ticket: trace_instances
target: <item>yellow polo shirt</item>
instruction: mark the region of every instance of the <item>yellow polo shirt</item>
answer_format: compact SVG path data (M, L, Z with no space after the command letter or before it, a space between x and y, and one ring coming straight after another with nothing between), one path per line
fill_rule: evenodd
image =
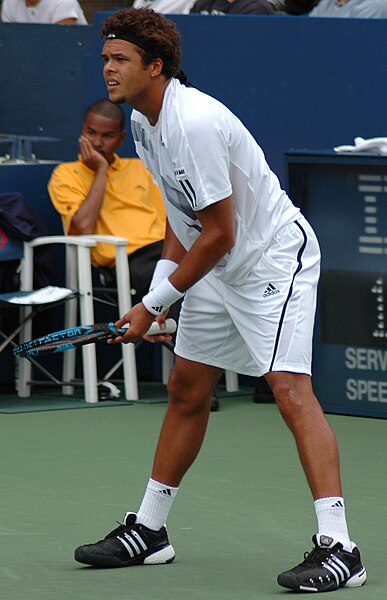
M129 255L138 249L157 241L164 239L166 218L164 206L160 190L153 180L152 176L139 159L126 159L115 155L114 160L108 169L105 195L98 220L93 233L128 238L127 252ZM53 205L60 214L67 234L75 235L79 233L71 227L71 220L88 194L95 176L94 172L79 161L62 163L55 168L48 183L48 189ZM93 266L115 266L115 250L113 246L99 242L96 248L91 248L91 258Z

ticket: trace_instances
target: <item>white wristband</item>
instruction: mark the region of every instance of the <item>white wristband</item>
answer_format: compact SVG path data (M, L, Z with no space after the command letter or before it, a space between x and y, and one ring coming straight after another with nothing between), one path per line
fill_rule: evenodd
M142 302L149 312L154 315L160 315L168 308L177 301L184 296L184 293L176 289L170 282L168 278L164 278L155 288L142 298Z
M168 277L175 271L178 266L178 264L171 260L167 259L159 259L156 265L150 285L149 290L153 290L163 279Z

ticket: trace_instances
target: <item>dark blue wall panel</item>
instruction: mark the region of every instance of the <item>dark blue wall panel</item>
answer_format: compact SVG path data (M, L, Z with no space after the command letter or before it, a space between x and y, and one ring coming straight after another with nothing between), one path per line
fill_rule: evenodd
M387 20L322 19L306 17L256 16L211 17L191 15L188 19L183 17L173 17L183 35L184 64L189 75L197 86L215 96L231 108L247 126L263 148L272 167L283 179L284 171L283 153L290 148L330 148L341 143L351 143L356 135L367 137L384 135L387 130L387 113L385 109L387 98L386 58L387 54Z
M93 27L89 26L60 26L44 25L0 24L0 79L1 83L0 106L0 133L8 133L41 136L59 137L62 141L35 145L38 157L66 160L72 159L77 151L77 140L84 110L85 89L87 85L85 69L85 58L89 53L89 42L92 38Z

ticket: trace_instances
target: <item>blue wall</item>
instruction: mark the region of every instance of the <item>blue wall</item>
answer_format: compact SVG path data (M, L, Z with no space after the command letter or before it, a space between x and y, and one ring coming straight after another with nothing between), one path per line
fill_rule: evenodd
M183 50L183 65L191 80L196 86L221 100L233 110L249 128L263 148L272 167L284 181L284 152L292 148L330 148L337 144L352 143L355 136L369 137L386 135L387 127L387 67L387 21L383 19L331 19L277 16L180 16L172 16L182 34ZM37 148L40 156L62 160L70 160L77 153L77 139L85 107L97 98L106 96L102 75L100 28L104 19L110 13L97 13L93 25L85 27L64 27L0 24L0 76L2 83L0 102L0 132L49 135L62 137L62 142L41 145ZM123 149L124 154L133 154L133 146L129 141Z
M188 19L183 17L174 18L184 39L184 64L189 75L197 86L215 96L231 108L248 127L264 150L273 169L284 179L284 151L293 148L329 148L342 143L351 143L356 135L367 137L387 135L387 79L386 75L387 39L387 20L322 19L306 17L265 16L203 17L191 15Z
M77 150L77 140L83 115L85 91L87 86L85 67L85 59L89 54L93 31L92 26L67 26L8 24L0 24L0 79L1 83L0 106L0 133L61 137L62 142L40 143L33 148L39 157L66 160L72 159Z

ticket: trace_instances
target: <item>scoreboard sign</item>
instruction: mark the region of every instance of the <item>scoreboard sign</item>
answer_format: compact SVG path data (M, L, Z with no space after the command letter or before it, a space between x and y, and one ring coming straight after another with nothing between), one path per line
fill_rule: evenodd
M316 393L325 411L387 418L387 158L368 154L338 155L333 152L288 152L287 157L289 193L295 203L299 205L317 233L322 251L322 268L319 291L314 350L313 380Z

